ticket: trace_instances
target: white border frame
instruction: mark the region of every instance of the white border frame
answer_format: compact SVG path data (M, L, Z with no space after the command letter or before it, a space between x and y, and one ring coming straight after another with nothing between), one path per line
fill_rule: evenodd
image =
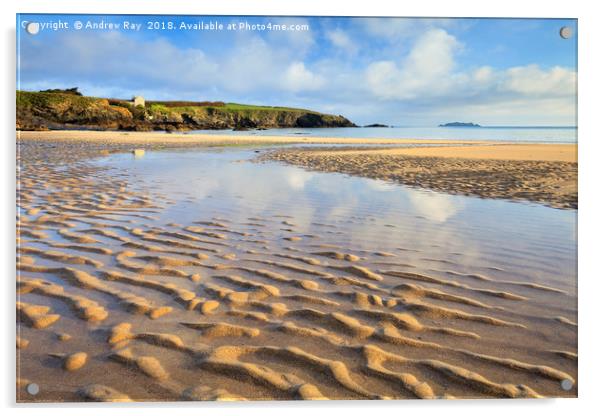
M2 403L11 413L36 414L42 410L46 414L78 414L84 411L109 411L114 415L130 415L143 407L148 416L162 415L169 409L178 409L179 413L190 414L207 411L217 415L243 411L246 415L294 415L311 413L331 413L336 409L345 412L345 416L370 412L414 412L424 414L467 415L474 414L491 416L530 412L564 416L581 413L597 407L600 385L600 296L602 292L600 270L600 237L602 230L598 204L602 199L599 194L602 141L600 111L601 38L602 24L594 8L596 2L553 1L529 2L523 0L506 0L494 2L470 0L439 1L427 0L405 3L381 0L353 4L348 0L224 0L211 2L184 0L157 1L153 0L21 0L13 3L2 2L3 56L2 96L3 108L1 113L3 166L1 170L4 198L2 205L2 246L0 253L4 268L3 283L5 341L2 346ZM15 242L15 208L12 202L15 194L14 124L15 115L15 17L17 13L44 13L171 14L385 16L502 17L579 18L579 78L578 116L579 138L579 245L578 257L579 271L579 399L522 400L401 401L390 402L344 401L324 403L289 402L221 403L153 403L126 405L61 404L15 405L15 312L14 308Z

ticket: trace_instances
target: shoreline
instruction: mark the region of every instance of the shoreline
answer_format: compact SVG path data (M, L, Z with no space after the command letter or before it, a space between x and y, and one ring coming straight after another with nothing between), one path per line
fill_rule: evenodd
M461 195L534 202L555 208L578 209L577 186L577 144L514 143L489 141L449 140L338 138L268 136L240 136L131 132L49 131L43 132L17 131L17 141L23 145L27 143L73 145L79 148L77 154L82 157L106 156L116 152L130 152L136 148L147 150L264 145L325 145L317 148L301 147L287 147L264 152L254 161L267 162L282 162L315 171L339 173L388 181L416 188ZM391 146L358 148L357 145L390 145ZM347 143L348 147L328 147ZM416 147L412 145L428 145Z
M318 137L264 136L220 135L153 132L96 131L68 130L52 130L50 131L16 131L17 140L68 141L102 143L129 144L217 145L240 144L300 144L304 143L311 144L392 144L457 144L462 145L467 144L510 143L512 142L502 142L471 140L423 139L401 138L402 139L374 138Z

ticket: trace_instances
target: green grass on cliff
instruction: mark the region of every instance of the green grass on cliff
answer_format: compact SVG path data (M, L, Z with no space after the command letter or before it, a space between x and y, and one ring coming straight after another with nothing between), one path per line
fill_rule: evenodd
M16 95L16 102L17 108L21 108L25 109L30 108L47 108L61 105L67 102L72 106L84 108L92 104L98 104L102 99L91 97L78 96L78 95L62 93L44 92L35 92L21 91L17 90Z
M147 104L147 110L163 114L168 114L172 112L183 113L196 113L201 112L205 113L209 111L239 113L248 113L260 111L265 111L269 112L274 111L282 111L304 113L308 113L321 114L314 111L296 108L271 106L263 106L243 104L233 103L229 103L219 106L203 105L196 106L192 105L182 106L168 106L156 103Z
M107 100L102 98L83 96L59 92L33 92L17 90L17 108L31 108L35 107L40 108L57 106L68 102L71 106L83 108L92 104L101 104L101 100ZM280 111L297 112L321 114L315 111L297 108L276 106L266 106L232 103L227 103L218 106L206 105L192 105L178 106L166 105L161 102L156 102L148 101L146 108L152 112L167 114L174 112L182 113L187 111L192 113L211 109L215 111L235 112L264 111ZM128 100L119 100L109 99L110 105L115 105L129 108L133 107Z
M224 109L232 111L243 111L247 110L252 111L289 111L296 112L313 113L317 113L314 111L303 109L287 107L273 106L263 106L243 104L232 103L228 103L221 107L217 107Z

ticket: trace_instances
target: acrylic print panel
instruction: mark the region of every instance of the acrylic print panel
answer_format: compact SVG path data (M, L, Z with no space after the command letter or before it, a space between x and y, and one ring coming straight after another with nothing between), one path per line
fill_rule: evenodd
M230 400L504 398L577 397L576 220L577 216L576 19L466 19L22 14L17 16L18 87L17 94L17 402Z

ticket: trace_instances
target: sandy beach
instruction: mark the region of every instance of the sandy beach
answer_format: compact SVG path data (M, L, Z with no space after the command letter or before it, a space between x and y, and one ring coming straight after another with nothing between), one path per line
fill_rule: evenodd
M17 311L18 401L29 401L25 388L31 381L41 386L38 401L284 400L291 399L512 398L575 397L577 393L576 296L570 271L575 247L530 231L533 212L566 215L560 208L576 208L576 145L523 145L462 141L369 139L369 143L397 148L358 149L367 139L220 136L147 133L53 131L49 132L18 132ZM262 183L259 174L268 168L272 178L284 177L291 193L301 192L314 171L346 173L376 196L384 185L361 181L366 177L413 186L412 201L431 201L424 190L539 203L537 207L519 205L507 218L524 220L525 238L535 238L532 243L500 250L507 241L506 233L523 231L516 227L499 234L478 229L477 220L446 226L447 216L392 215L387 218L346 211L347 201L318 219L327 190L310 194L311 200L277 198L262 206L264 187L274 198L275 184ZM259 145L296 144L348 144L350 148L264 148ZM205 193L191 191L220 176L234 188L228 200L222 181ZM257 146L228 158L227 147L233 145ZM164 177L146 176L141 166L154 167L165 170ZM351 179L319 175L332 188ZM195 152L201 155L186 162L200 171L174 169ZM131 153L134 148L147 150L138 163ZM476 236L474 244L457 237L462 232ZM168 167L180 181L166 180ZM206 157L209 146L224 148ZM556 231L542 222L541 230ZM400 147L419 144L433 147Z
M426 147L348 150L332 149L291 149L276 151L262 156L262 160L280 161L318 171L343 173L396 182L415 187L450 193L491 198L529 201L541 203L558 208L577 208L577 145L563 144L509 144L505 143L467 144L448 143Z
M349 157L367 154L371 155L394 156L405 156L462 159L495 160L526 161L557 162L577 163L577 145L565 144L524 144L469 142L444 141L439 143L435 142L426 144L439 144L445 146L433 146L429 147L372 149L368 152L364 150L324 151L316 151L315 156L326 156ZM465 146L456 146L461 143Z
M312 148L288 148L272 151L259 157L258 161L279 161L317 171L341 173L395 182L414 187L455 194L541 203L555 208L576 209L578 205L577 190L577 144L523 144L472 140L374 139L319 137L209 135L204 134L79 131L48 131L44 132L18 131L18 138L24 142L72 144L80 148L76 155L85 153L86 157L104 155L113 152L128 152L136 148L148 150L213 147L306 145L321 146ZM346 145L329 149L327 145Z
M386 138L370 139L347 137L328 137L328 129L324 129L324 137L288 136L215 135L191 133L139 132L74 130L62 131L17 131L17 139L56 142L74 142L78 143L115 144L146 145L165 146L169 145L180 146L195 146L261 144L298 144L302 143L313 144L387 144L391 145L398 144L486 144L491 142L468 140L452 140L442 139L438 140L422 139L390 139Z

